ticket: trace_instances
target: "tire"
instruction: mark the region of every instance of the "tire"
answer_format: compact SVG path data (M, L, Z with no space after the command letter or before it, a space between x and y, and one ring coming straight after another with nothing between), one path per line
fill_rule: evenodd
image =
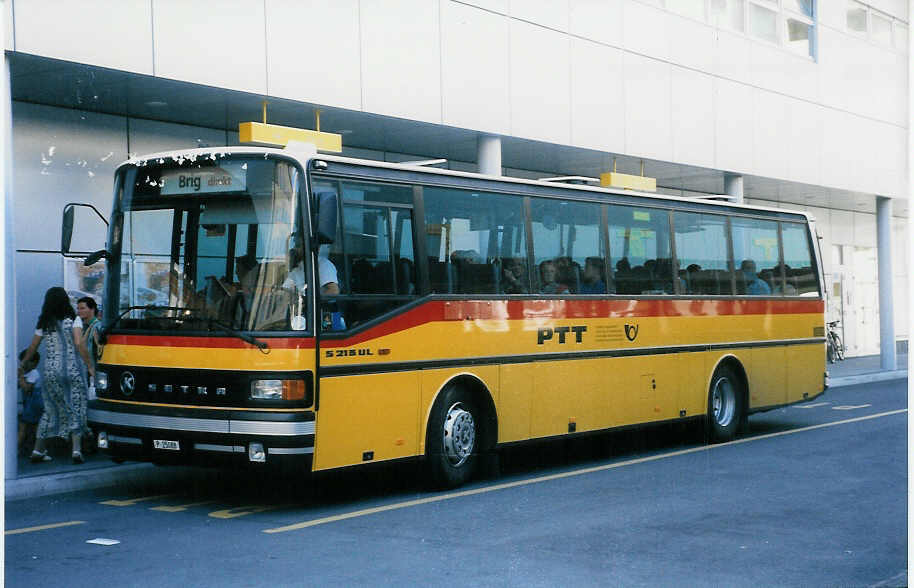
M708 399L708 429L711 442L726 442L732 440L736 435L745 417L745 402L742 383L731 368L727 366L720 366L715 372L710 385Z
M474 475L478 461L478 450L481 441L480 434L481 413L467 392L456 386L449 386L439 397L432 410L428 425L426 439L426 464L429 480L435 488L453 488L464 484Z
M828 336L826 349L827 353L827 359L828 363L835 364L835 357L836 353L835 349L834 342L831 335Z
M843 343L839 335L835 334L834 337L834 343L835 353L836 359L840 361L845 359Z

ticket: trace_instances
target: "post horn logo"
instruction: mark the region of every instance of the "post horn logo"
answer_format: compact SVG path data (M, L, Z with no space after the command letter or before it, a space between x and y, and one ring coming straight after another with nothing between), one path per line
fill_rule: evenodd
M636 338L638 334L639 327L636 323L635 325L625 324L624 327L626 337L629 341L633 342Z
M121 375L120 382L120 388L122 392L125 396L130 396L134 392L135 384L135 377L130 371L126 371Z

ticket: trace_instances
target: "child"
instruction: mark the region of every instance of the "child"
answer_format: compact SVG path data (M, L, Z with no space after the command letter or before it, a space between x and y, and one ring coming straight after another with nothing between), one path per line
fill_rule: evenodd
M20 367L18 373L18 386L22 396L22 411L18 431L18 441L20 453L28 454L28 449L33 445L38 423L44 410L41 389L41 379L38 367L40 357L37 350L31 359ZM19 355L20 362L27 351L23 350Z

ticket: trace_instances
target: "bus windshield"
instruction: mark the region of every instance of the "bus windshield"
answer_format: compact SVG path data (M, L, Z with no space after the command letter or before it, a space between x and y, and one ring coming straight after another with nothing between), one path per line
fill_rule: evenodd
M159 159L123 169L112 231L110 276L120 276L110 281L107 300L119 300L117 313L108 319L121 318L114 327L149 330L225 331L231 329L250 331L299 331L308 329L302 224L297 195L302 181L299 170L289 162L266 157L213 156L208 157Z

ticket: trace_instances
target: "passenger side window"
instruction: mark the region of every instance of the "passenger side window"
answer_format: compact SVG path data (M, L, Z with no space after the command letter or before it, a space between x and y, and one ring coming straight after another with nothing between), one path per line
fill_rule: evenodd
M806 225L791 223L781 223L784 252L784 266L785 282L783 294L789 296L794 295L817 296L819 292L818 277L816 272L809 234Z
M537 292L547 294L598 294L606 292L606 282L604 265L605 249L600 230L601 208L597 203L573 202L536 198L531 200L532 237L536 269L534 273Z
M679 212L674 212L674 227L679 279L682 293L696 295L733 295L732 264L728 251L727 218L720 215Z
M322 294L322 324L326 330L341 330L355 327L407 303L417 295L413 243L412 186L352 182L341 182L339 186L342 194L342 211L336 239L330 248L322 247L319 255L320 260L319 273L325 272L328 260L335 268L339 282L339 295Z
M611 268L614 272L615 289L617 294L674 294L669 217L669 212L665 210L616 205L609 205L608 224L610 244Z
M764 296L772 295L775 284L775 276L779 274L778 261L780 257L777 232L777 222L773 221L736 217L732 217L731 222L737 295Z
M529 272L526 266L526 243L523 204L523 198L504 195L425 186L423 190L426 221L426 243L431 291L435 293L488 294L502 293L521 294L530 292ZM513 280L503 279L503 271L510 273Z

